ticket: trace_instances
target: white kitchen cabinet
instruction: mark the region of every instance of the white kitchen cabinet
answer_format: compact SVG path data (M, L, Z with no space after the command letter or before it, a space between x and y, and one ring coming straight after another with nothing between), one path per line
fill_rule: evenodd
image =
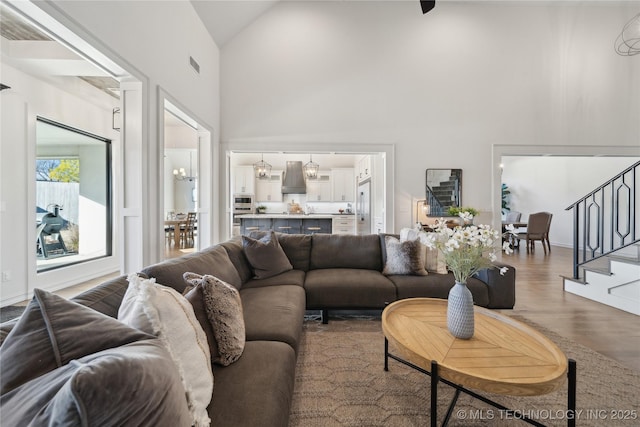
M256 180L256 202L283 202L282 187L282 171L272 171L268 179L260 179Z
M355 234L355 215L334 215L332 221L332 234Z
M306 186L307 190L306 197L306 202L328 202L332 201L331 175L331 171L320 171L318 174L318 178L314 180L306 180Z
M241 193L246 194L255 194L255 179L253 166L238 166L234 168L233 175L233 186L232 193L235 194Z
M341 168L339 169L332 169L331 184L332 182L332 196L334 202L355 202L355 184L354 169L350 168Z
M359 159L358 163L357 174L358 182L366 181L364 180L371 178L371 155L367 155Z

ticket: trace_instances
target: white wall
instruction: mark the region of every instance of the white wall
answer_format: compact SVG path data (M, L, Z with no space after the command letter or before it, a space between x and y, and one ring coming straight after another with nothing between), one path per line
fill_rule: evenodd
M52 290L69 285L92 276L105 274L117 268L117 260L115 256L79 266L43 273L36 275L35 228L36 218L35 203L36 116L41 116L107 138L117 140L118 134L111 129L111 109L117 102L106 94L103 98L94 96L98 90L87 85L81 90L79 86L74 88L74 93L67 92L24 73L2 62L0 69L3 81L10 82L11 89L1 94L2 108L0 116L2 135L0 143L1 172L0 201L3 206L0 225L1 235L0 243L1 249L0 269L9 275L9 279L2 282L0 299L3 304L25 299L35 287ZM96 99L103 99L101 104L95 103Z
M171 1L56 1L55 6L71 19L84 27L113 53L144 74L148 87L148 99L143 100L148 110L148 121L144 130L147 138L147 181L143 193L148 211L144 216L145 228L142 261L144 265L160 260L163 255L164 239L163 227L164 209L161 186L164 174L162 141L159 141L158 120L164 112L164 100L157 97L159 87L172 98L173 103L186 107L185 111L212 133L211 141L216 147L219 142L219 51L189 1L175 0ZM188 63L191 56L200 64L200 74L196 73Z
M143 169L146 176L143 194L150 215L143 216L145 230L143 252L139 257L146 264L158 260L163 247L164 235L162 227L162 142L158 140L157 112L164 111L163 101L156 100L157 88L161 87L201 119L203 124L213 132L213 142L218 143L219 115L219 51L188 1L113 2L109 1L55 1L51 2L37 2L45 11L83 37L96 41L101 51L124 68L131 68L145 83L143 101L143 143L146 148ZM2 305L27 298L30 290L37 286L53 289L71 285L88 278L114 271L118 264L110 267L109 271L83 266L74 269L62 269L35 276L35 254L29 250L29 229L34 227L35 211L30 209L27 199L34 174L30 165L35 162L35 115L40 114L54 120L107 137L118 138L111 128L111 106L92 104L93 96L79 97L32 78L2 63L2 81L13 88L1 94L2 121L0 206L2 242L0 250L2 271L9 272L10 278L1 284L1 301ZM189 67L189 56L193 56L201 66L199 76Z
M640 146L640 62L633 58L616 56L612 44L622 27L638 11L635 2L439 2L434 10L423 16L416 2L375 1L371 2L280 2L223 47L221 59L222 140L227 143L264 140L269 148L278 144L271 141L333 143L392 143L396 145L395 230L412 224L413 200L424 198L424 177L426 168L463 168L463 204L481 209L481 219L493 217L491 212L499 209L499 200L492 200L492 144L621 145Z
M503 157L504 170L502 176L503 182L507 184L510 191L510 209L522 213L521 221L526 222L530 213L545 211L551 212L553 216L550 234L551 245L573 247L573 212L564 210L569 206L602 184L638 161L640 158L624 157Z

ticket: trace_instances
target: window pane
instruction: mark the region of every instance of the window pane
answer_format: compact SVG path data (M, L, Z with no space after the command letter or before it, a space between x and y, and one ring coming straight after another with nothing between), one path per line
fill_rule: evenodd
M42 118L37 118L36 183L37 271L43 271L111 255L111 228L110 141Z

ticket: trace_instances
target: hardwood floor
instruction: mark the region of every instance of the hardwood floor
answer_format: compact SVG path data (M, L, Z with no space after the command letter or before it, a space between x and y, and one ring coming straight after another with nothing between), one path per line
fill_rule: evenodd
M633 369L640 371L640 317L563 291L562 275L570 275L572 271L572 250L553 246L551 254L545 254L540 245L537 245L537 251L529 253L523 248L512 255L502 255L502 261L516 267L516 304L513 310L501 310L507 314L518 314L611 358ZM107 276L60 292L66 297L72 296L111 276ZM166 246L165 258L181 256L190 251Z
M516 267L516 303L513 310L502 310L507 314L511 313L520 315L636 370L640 371L640 316L636 315L563 291L563 283L561 275L572 276L572 249L552 246L551 254L545 254L541 246L537 245L536 251L528 254L524 246L512 255L502 255L502 261Z

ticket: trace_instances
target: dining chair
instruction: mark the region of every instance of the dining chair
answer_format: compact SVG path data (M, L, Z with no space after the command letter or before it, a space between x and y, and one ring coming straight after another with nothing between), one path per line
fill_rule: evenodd
M168 244L171 245L172 240L174 237L175 230L173 226L166 226L164 227L165 235Z
M181 241L181 245L184 247L192 247L195 242L195 231L197 216L195 212L188 212L185 223L180 225Z
M537 212L529 215L526 232L517 233L515 236L518 240L526 240L527 251L532 250L533 251L535 247L534 245L536 240L541 241L545 254L547 253L547 249L551 251L549 240L548 236L551 222L552 214L548 212Z
M505 217L504 224L516 223L520 222L521 218L521 212L513 211L509 211ZM505 237L505 229L503 224L503 243L506 239L512 247L519 247L519 240L515 238L515 236L510 233ZM526 228L520 228L515 230L517 232L524 232Z
M505 222L511 223L515 223L520 221L522 213L520 212L515 211L511 211L507 213L505 218Z

